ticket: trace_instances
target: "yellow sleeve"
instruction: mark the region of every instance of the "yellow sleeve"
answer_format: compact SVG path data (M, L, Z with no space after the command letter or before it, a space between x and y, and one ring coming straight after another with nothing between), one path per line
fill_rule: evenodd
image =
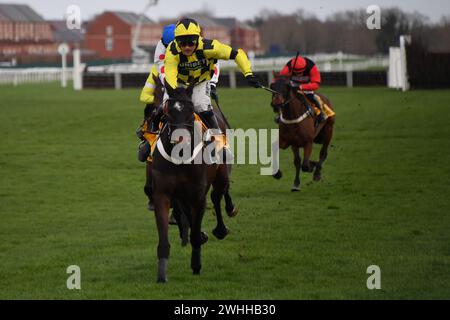
M141 102L148 104L150 104L154 102L154 91L156 87L156 85L155 81L153 77L158 77L158 73L157 69L156 64L154 64L144 86L144 87L141 92L140 99Z
M251 68L251 64L246 54L242 49L238 49L235 59L236 64L237 64L244 76L252 75L253 73Z
M246 76L250 75L253 73L251 68L251 64L246 54L242 49L238 49L237 51L233 50L229 45L223 44L217 40L212 40L212 49L208 50L207 48L205 51L205 57L214 59L223 60L229 60L233 58L242 73Z
M168 85L174 89L177 87L178 68L179 62L179 55L174 55L171 49L174 45L175 47L175 42L172 42L172 44L168 46L165 56L164 65L165 80Z

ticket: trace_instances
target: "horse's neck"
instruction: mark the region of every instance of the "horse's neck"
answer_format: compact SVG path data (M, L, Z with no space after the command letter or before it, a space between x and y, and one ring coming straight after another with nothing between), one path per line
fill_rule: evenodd
M300 98L291 93L289 97L290 101L287 108L282 109L282 113L284 118L287 119L295 119L301 117L307 110L306 106L304 104L300 99Z

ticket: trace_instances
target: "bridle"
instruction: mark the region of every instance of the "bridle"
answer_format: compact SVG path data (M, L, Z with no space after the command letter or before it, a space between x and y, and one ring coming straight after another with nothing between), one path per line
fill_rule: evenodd
M156 143L156 148L164 159L176 165L186 164L190 164L197 156L203 148L204 144L203 139L199 144L195 146L193 150L192 155L188 160L174 158L166 152L164 145L162 141L161 136L163 132L167 131L167 137L170 142L173 129L182 128L189 128L190 134L194 136L195 117L192 123L183 122L177 123L170 123L170 117L168 117L167 122L161 130ZM192 101L185 99L181 99L169 98L166 105L164 107L164 113L167 115L168 114L167 109L170 101L183 102L188 103L192 103ZM180 142L172 143L174 145L181 143Z
M291 103L294 99L298 98L295 92L294 91L294 96L289 98L290 93L291 93L290 89L290 85L287 82L286 85L288 89L285 96L283 96L284 102L279 104L273 105L272 106L280 110L280 122L284 124L291 125L300 123L310 116L313 117L313 114L310 109L309 109L296 119L285 119L283 116L283 109ZM272 94L278 94L282 95L281 93L274 90L273 89L274 93Z
M284 101L284 102L277 104L272 104L272 107L275 108L282 110L282 108L286 107L288 105L293 101L295 97L293 97L289 98L290 92L290 90L287 90L285 95L284 96L281 92L271 89L273 96L277 94L282 96ZM290 87L288 86L287 86L288 88Z

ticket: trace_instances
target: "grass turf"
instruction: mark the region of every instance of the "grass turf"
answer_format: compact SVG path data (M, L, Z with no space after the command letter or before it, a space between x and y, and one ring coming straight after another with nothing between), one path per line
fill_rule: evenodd
M146 199L143 193L144 166L136 160L137 140L133 132L141 120L143 107L137 101L140 90L87 90L77 92L52 85L0 86L0 299L330 299L409 299L450 298L450 220L449 216L450 132L448 106L450 91L418 91L402 93L382 88L325 88L321 91L330 97L337 111L335 135L323 173L323 182L313 184L311 174L302 174L302 192L293 194L290 190L294 176L293 159L290 150L282 152L280 162L285 177L279 181L259 174L259 166L249 165L234 166L232 178L232 195L240 211L238 217L224 221L232 231L225 241L217 241L211 234L215 221L210 203L202 226L210 235L210 240L202 249L202 276L193 276L190 269L190 247L181 248L175 226L170 228L171 252L169 263L169 284L156 285L156 256L157 234L153 213L146 210ZM246 89L231 90L221 89L220 94L222 106L234 128L275 128L268 94L262 90ZM81 268L81 290L68 290L66 268L73 263ZM368 290L366 268L377 264L381 269L381 290Z

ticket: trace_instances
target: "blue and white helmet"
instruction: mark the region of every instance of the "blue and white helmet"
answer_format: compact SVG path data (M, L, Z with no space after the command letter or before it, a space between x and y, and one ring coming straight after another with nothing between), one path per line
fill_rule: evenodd
M175 34L175 24L172 24L168 25L163 28L162 39L162 43L166 46L171 42L174 40Z

